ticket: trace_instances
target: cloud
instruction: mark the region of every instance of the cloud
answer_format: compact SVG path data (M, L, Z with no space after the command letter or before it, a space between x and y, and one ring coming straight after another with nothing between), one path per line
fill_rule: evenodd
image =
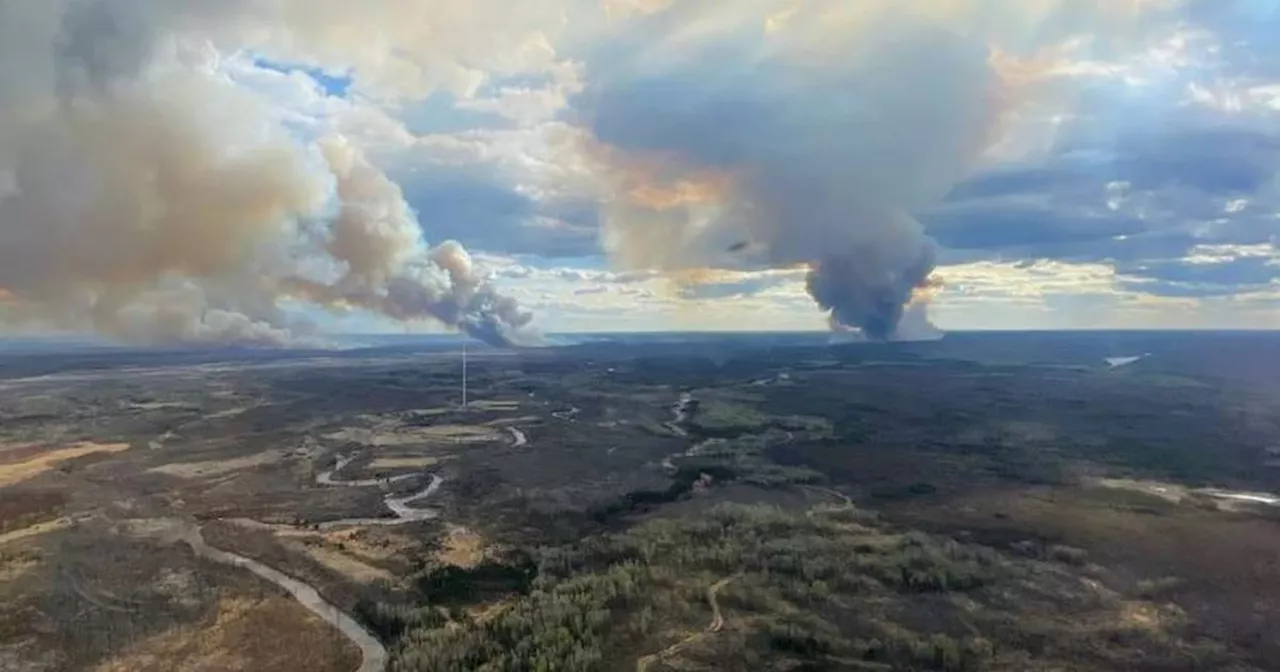
M687 278L679 285L679 297L688 300L709 300L738 299L759 295L770 290L784 286L803 287L806 275L805 271L764 271L762 272L720 272L704 278Z
M489 111L465 108L458 105L459 97L446 91L437 91L422 100L407 104L399 110L398 115L403 121L407 132L417 135L447 134L467 131L509 129L514 127L515 123L502 115Z
M1042 192L1052 189L1074 195L1114 183L1132 191L1148 191L1173 187L1193 189L1209 197L1249 194L1272 183L1280 167L1280 129L1263 130L1230 125L1230 118L1211 121L1190 118L1167 121L1158 129L1111 127L1106 138L1089 137L1085 128L1067 130L1081 136L1064 140L1046 157L1024 165L998 166L957 185L946 198L949 202ZM1080 125L1101 124L1097 119ZM1127 123L1113 117L1112 124Z
M584 91L574 102L576 115L592 131L595 152L616 182L603 233L606 249L622 264L645 268L810 266L810 295L833 319L878 338L893 337L904 306L928 284L937 251L914 215L934 205L982 164L986 153L1028 98L1052 97L1052 83L1079 71L1042 57L1041 51L1062 48L1078 30L1093 30L1099 50L1113 49L1125 35L1130 12L1114 3L914 2L756 2L740 3L679 3L651 12L590 54L583 71Z
M1275 45L1274 36L1280 28L1280 12L1273 3L1250 0L1186 0L1182 3L1185 20L1215 38L1215 64L1226 74L1233 78L1251 80L1275 80L1280 77L1280 49Z
M252 87L239 87L235 74L246 74L242 63L225 72L214 43L239 39L255 44L279 29L300 36L305 26L253 23L299 5L245 2L222 5L181 1L0 3L0 169L7 189L0 199L0 289L17 304L3 318L97 331L119 338L151 342L274 344L294 342L301 322L282 307L300 299L332 310L365 309L402 321L434 320L495 344L533 341L529 314L487 282L460 244L447 242L429 249L402 192L364 152L339 135L307 136L327 129L295 127ZM258 67L258 83L273 91L292 91L313 102L323 82L274 67ZM321 47L337 35L320 32L311 47Z
M542 202L517 190L518 186L496 174L452 166L420 162L407 166L397 166L391 173L404 190L405 198L418 213L426 237L437 240L454 239L475 247L499 254L528 253L548 258L585 256L597 251L595 209L571 203Z
M635 267L737 266L731 252L746 245L761 266L812 264L811 288L816 300L839 319L880 339L893 335L902 306L932 270L933 246L904 210L943 195L997 115L990 98L996 85L983 46L954 37L927 20L871 2L865 14L847 18L834 4L814 3L789 15L796 28L770 32L767 11L785 8L760 2L750 10L729 13L719 6L680 4L647 17L631 35L603 47L586 66L584 93L576 103L625 195L606 217L604 241L614 257ZM935 87L902 87L897 82L926 79L946 83ZM844 52L838 62L828 50L838 41ZM699 295L711 296L717 289L706 286Z
M1273 244L1252 245L1196 245L1186 257L1170 260L1146 260L1117 266L1117 272L1122 274L1125 286L1157 295L1198 297L1213 296L1228 296L1280 289L1280 249Z
M308 78L317 85L324 95L341 98L347 96L354 81L349 72L337 73L331 73L319 68L301 65L282 63L277 63L265 58L255 58L251 60L254 66L261 69L287 74L300 73Z
M441 298L409 288L479 288L467 299L430 303L446 321L463 319L465 309L525 319L504 297L542 307L571 324L676 324L740 323L748 310L769 324L822 325L822 312L890 338L905 304L929 292L934 271L948 282L934 303L947 324L1041 324L1158 322L1156 312L1262 324L1274 311L1280 142L1280 53L1270 36L1280 24L1280 10L1250 0L870 0L854 3L825 0L532 0L525 2L418 0L229 0L0 0L0 297L7 326L28 318L140 340L278 342L304 334L317 310L296 307L304 293L338 313L376 309L405 317L402 301ZM341 177L322 148L338 139L367 165L381 198L339 198ZM347 228L374 249L369 259L336 245L343 215L357 211L365 224ZM475 254L443 246L453 238Z
M1280 127L1275 123L1274 110L1227 105L1195 95L1198 81L1216 81L1234 71L1214 56L1227 36L1212 35L1181 51L1184 66L1160 83L1120 84L1093 91L1073 118L1043 122L1054 138L1049 145L1018 159L997 162L955 187L942 203L919 213L929 232L946 247L997 258L1050 259L1109 264L1128 278L1125 286L1159 295L1206 296L1252 291L1276 278L1276 267L1254 260L1198 267L1193 257L1205 246L1263 244L1280 237L1280 221L1271 214L1280 203L1276 189L1280 160Z

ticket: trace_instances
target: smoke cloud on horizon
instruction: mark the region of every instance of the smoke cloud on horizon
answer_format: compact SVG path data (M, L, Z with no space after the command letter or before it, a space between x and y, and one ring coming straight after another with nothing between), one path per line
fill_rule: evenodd
M1106 56L1143 41L1135 16L1176 6L1183 0L606 0L367 0L0 0L0 326L33 325L145 343L229 343L271 345L309 342L313 309L440 323L497 345L537 344L531 314L495 287L458 242L430 240L432 217L483 252L513 253L566 231L589 246L596 233L606 255L627 270L696 279L724 271L795 270L832 325L876 340L936 336L926 316L939 250L918 219L981 167L1030 103L1044 119L1070 103L1044 104L1062 62ZM272 86L259 62L343 80L342 92L320 103ZM420 186L455 169L481 175L484 188L453 198L453 209L432 209ZM505 208L521 245L495 246L470 218ZM732 301L737 289L681 289L683 299ZM531 283L518 294L550 314L556 311ZM510 204L470 203L494 194L510 197Z
M364 308L401 321L433 320L498 346L539 343L528 313L492 287L461 246L450 241L430 249L399 188L341 136L305 142L287 132L263 102L221 76L212 42L251 35L254 22L271 11L301 13L301 3L131 0L0 0L0 315L0 322L97 333L139 343L306 344L308 325L285 308L305 302L336 311ZM331 42L305 43L324 55Z
M937 202L977 167L1024 94L1054 64L1037 62L1032 37L1124 20L1138 3L885 0L792 2L752 0L738 3L675 2L645 18L640 29L619 35L588 62L577 114L593 133L589 150L614 184L614 199L606 216L603 240L612 257L627 268L809 268L807 291L836 326L859 330L867 338L884 340L937 336L923 313L936 264L936 246L914 214ZM901 319L912 304L912 320ZM1012 44L1014 56L999 50Z

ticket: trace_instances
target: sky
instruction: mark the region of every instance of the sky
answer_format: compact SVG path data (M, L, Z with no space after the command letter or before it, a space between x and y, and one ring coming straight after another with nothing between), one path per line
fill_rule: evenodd
M351 288L353 257L334 252L335 228L323 228L327 292L304 291L278 274L240 295L246 270L267 275L258 252L232 274L187 260L130 279L121 306L178 279L200 289L202 317L214 308L280 329L306 323L313 332L440 331L467 322L468 310L520 307L540 332L655 330L823 330L835 325L900 335L916 320L944 329L1280 328L1280 41L1280 0L759 0L367 0L236 0L217 10L192 0L55 0L37 17L18 0L0 0L0 23L30 35L37 22L66 39L0 49L0 114L52 125L31 83L53 44L84 45L77 65L89 82L67 95L63 76L49 77L48 100L102 102L136 89L143 100L160 100L161 72L197 73L252 120L231 137L217 119L197 131L248 151L264 142L288 144L306 174L334 137L387 179L414 234L392 237L422 256L446 240L458 241L492 293L449 310L407 311L387 306L388 274L365 273L360 291ZM67 317L103 311L116 270L67 283L0 272L0 317L11 330L37 324L93 328L119 321ZM21 205L25 157L13 138L32 135L0 125L0 243L17 251L61 200ZM116 67L120 54L72 31L98 4L123 34L136 21L152 46L106 88L95 88L97 68ZM295 221L320 220L342 194L328 174L270 215ZM295 224L270 230L295 242L312 230ZM68 160L85 166L88 149L66 142ZM234 246L268 246L257 233ZM67 55L47 58L56 75ZM78 185L99 179L87 168Z

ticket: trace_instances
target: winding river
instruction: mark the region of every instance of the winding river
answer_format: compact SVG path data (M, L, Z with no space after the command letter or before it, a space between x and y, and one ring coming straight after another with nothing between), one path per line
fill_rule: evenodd
M320 485L351 487L369 487L399 482L416 478L418 474L404 474L386 478L361 479L357 480L336 480L334 476L336 472L340 471L357 459L358 455L343 455L339 454L333 468L318 475L316 480Z
M211 546L206 542L199 527L190 523L183 531L182 537L197 556L220 563L243 568L287 591L305 608L336 628L360 649L363 661L356 672L382 672L388 663L388 652L376 636L336 606L324 599L314 587L255 560ZM423 489L405 496L385 495L384 504L395 516L380 518L348 518L323 522L318 525L320 530L354 526L391 526L433 519L439 516L439 510L428 508L416 508L409 505L437 493L444 480L440 475L432 474L430 481ZM338 455L333 468L316 475L316 482L321 485L335 487L369 487L384 486L417 478L420 474L405 474L384 478L341 480L334 476L357 459L357 455ZM297 529L292 526L271 524L249 519L226 519L229 523L253 529ZM518 428L508 427L515 448L529 444L527 436Z
M319 529L326 530L340 527L373 525L384 526L392 526L437 518L439 514L438 510L425 508L414 508L407 505L411 503L428 497L435 493L443 482L442 478L433 474L430 483L422 490L403 497L388 495L384 500L385 505L397 517L391 518L346 518L319 523ZM354 482L337 481L336 484L347 485Z
M359 623L337 607L323 598L315 588L268 566L246 557L210 546L204 539L200 529L193 526L183 538L197 556L216 562L243 568L287 591L302 606L337 629L360 649L363 661L356 672L383 672L388 660L388 652L379 640Z
M184 540L199 557L245 569L285 590L305 608L336 628L361 650L362 662L357 672L383 672L388 661L388 652L376 636L336 606L324 599L314 587L255 560L210 546L204 539L200 529L193 525L184 534ZM396 517L390 518L352 518L327 521L318 526L322 530L351 526L378 525L382 526L397 525L436 518L440 514L436 509L414 508L408 505L433 495L443 483L442 477L432 474L430 483L421 490L406 496L387 495L383 502ZM343 487L370 487L417 478L417 473L381 479L338 480L333 477L335 473L354 461L355 456L339 456L334 468L318 475L316 481L323 485ZM291 526L275 525L249 519L235 519L226 521L240 526L261 529L286 528Z

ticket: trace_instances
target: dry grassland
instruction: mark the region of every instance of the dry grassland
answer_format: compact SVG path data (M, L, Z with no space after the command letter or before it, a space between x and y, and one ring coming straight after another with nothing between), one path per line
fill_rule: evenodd
M188 672L205 672L275 670L305 670L319 672L347 672L359 666L359 653L345 638L339 637L331 627L287 597L274 596L260 599L226 597L219 601L216 613L205 627L180 627L137 643L114 658L96 667L94 672L169 672L173 670Z
M104 444L91 442L83 442L60 448L54 448L22 461L0 464L0 486L5 486L26 481L54 468L67 461L89 455L100 453L114 454L128 449L131 444L123 443Z

